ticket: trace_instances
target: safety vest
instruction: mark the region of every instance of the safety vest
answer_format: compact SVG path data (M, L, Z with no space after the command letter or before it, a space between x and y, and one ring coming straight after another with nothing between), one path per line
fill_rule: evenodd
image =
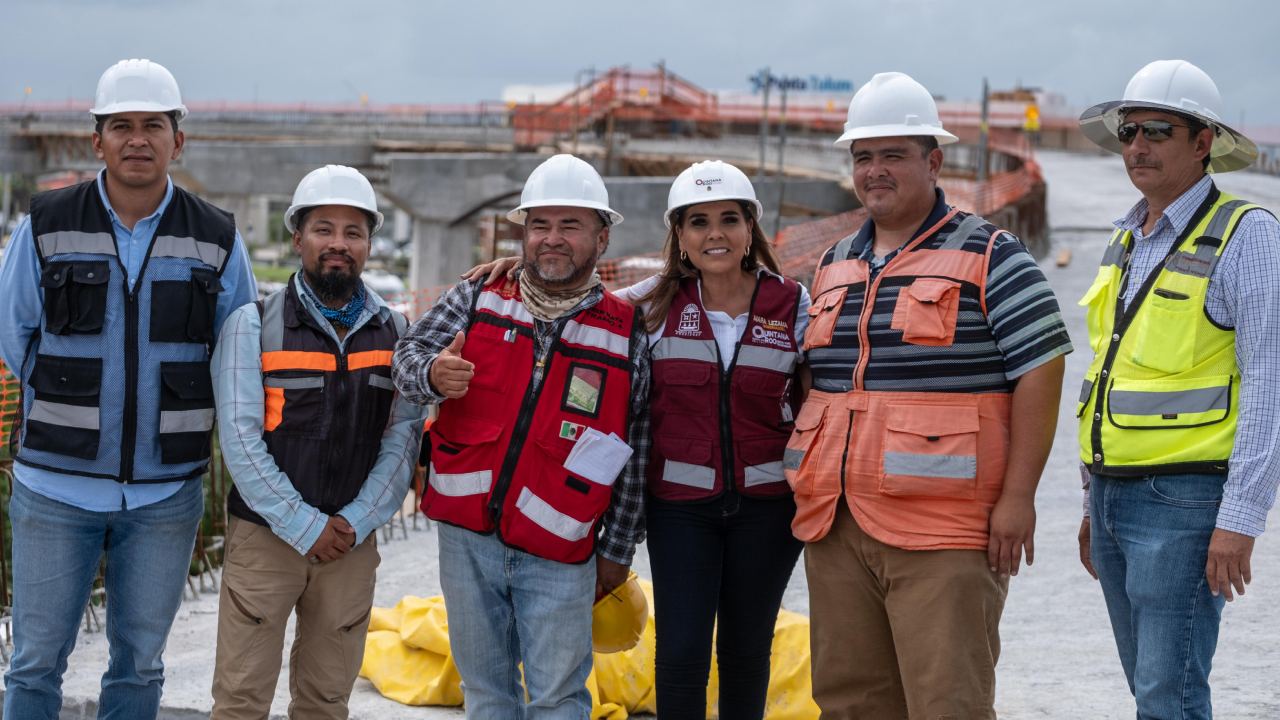
M131 291L118 253L111 220L94 180L74 186L37 195L32 198L31 225L40 267L44 311L41 325L23 366L23 432L17 460L25 465L74 476L101 478L123 483L152 483L184 480L201 475L208 467L214 408L209 362L221 277L236 240L233 216L175 186Z
M945 348L953 342L958 308L962 297L985 309L985 286L992 245L1001 232L979 217L965 214L947 238L934 237L958 212L954 210L902 248L873 279L867 262L848 255L853 237L842 240L818 267L804 348L813 356L831 345L838 315L857 316L859 355L850 392L811 391L798 415L783 461L798 506L792 533L806 543L821 539L829 531L842 496L862 529L880 542L906 549L987 549L990 510L1002 491L1007 460L1010 413L1010 393L978 393L865 390L864 377L874 336L910 349L914 371L928 376L945 370L929 362L930 347ZM966 244L985 247L985 253L961 249ZM880 307L881 323L870 322Z
M592 556L600 519L610 505L615 477L591 477L570 471L564 466L577 438L588 428L626 440L631 407L632 331L637 321L637 310L606 291L600 301L563 322L546 358L536 358L534 318L523 305L517 283L501 280L480 289L475 298L461 356L476 365L466 395L443 402L430 431L431 451L427 488L421 506L428 517L482 533L495 533L507 545L547 559L570 563L584 562ZM536 389L530 380L536 364L545 375Z
M345 352L317 323L298 296L295 277L288 282L287 287L256 303L261 320L260 340L264 402L263 438L277 466L288 478L305 503L331 516L356 499L376 461L395 395L391 375L391 360L395 345L407 325L404 316L393 310L386 321L379 312L345 339ZM228 513L264 526L268 523L248 506L235 487L228 495Z
M1241 375L1235 359L1235 329L1219 326L1206 314L1205 305L1210 278L1242 215L1259 207L1213 189L1163 261L1147 278L1129 278L1129 282L1143 282L1129 308L1119 302L1132 241L1132 233L1118 229L1112 236L1094 282L1079 303L1087 308L1087 325L1094 356L1083 382L1077 405L1080 459L1094 474L1141 475L1154 473L1226 473L1237 427Z
M726 371L722 369L719 350L695 279L684 279L675 295L660 339L653 345L650 408L653 440L648 472L648 489L656 498L672 501L701 501L732 491L755 497L778 497L789 492L782 469L782 455L793 426L795 395L792 382L798 355L793 328L801 291L797 282L770 275L760 276L750 306L747 325Z

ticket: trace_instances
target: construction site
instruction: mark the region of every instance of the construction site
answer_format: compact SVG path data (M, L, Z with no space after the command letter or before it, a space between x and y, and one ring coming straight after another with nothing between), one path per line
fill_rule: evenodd
M588 161L602 174L614 208L625 216L598 268L605 285L616 290L648 277L662 267L663 216L672 179L691 163L714 158L734 164L749 176L766 211L764 226L787 275L807 285L823 252L860 228L868 216L853 193L851 157L831 144L844 126L851 88L819 77L805 83L765 80L756 94L714 92L660 64L650 70L621 67L577 76L572 89L554 98L447 105L296 104L190 101L184 154L171 169L173 182L234 213L263 289L275 288L297 266L280 219L300 178L325 163L353 166L371 180L387 217L369 266L394 279L382 296L415 320L472 265L519 253L522 228L504 219L520 197L524 178L550 155L568 152ZM1072 339L1054 447L1039 487L1036 563L1012 581L1003 622L997 705L1001 718L1111 718L1131 716L1132 700L1118 665L1102 595L1078 561L1076 534L1081 518L1081 486L1076 451L1076 393L1090 359L1084 312L1076 303L1090 285L1113 227L1138 198L1118 157L1101 153L1079 130L1077 109L1042 88L989 89L981 102L938 101L941 122L960 142L946 146L940 185L950 205L978 214L1017 235L1039 261L1056 294ZM91 179L102 165L92 152L88 100L0 104L0 230L4 240L34 193ZM167 645L162 718L208 718L229 472L216 461L206 480L206 511L183 604ZM1280 628L1271 609L1280 594L1280 545L1264 536L1254 553L1254 579L1247 596L1227 607L1214 674L1219 716L1255 720L1280 718L1280 700L1270 680L1280 662ZM417 510L424 480L421 467L400 514L382 530L375 606L390 609L407 596L439 596L435 525ZM102 627L107 596L98 582L64 681L64 718L93 717L108 646ZM380 681L365 672L351 700L351 718L370 720L464 717L460 708L405 704L388 698L414 695L399 679ZM1262 155L1250 171L1214 177L1222 188L1270 208L1280 207L1280 131L1256 136ZM17 382L0 362L0 437L9 438L20 407ZM9 655L10 568L7 551L0 553L0 649ZM809 595L802 568L796 567L782 605L804 623ZM806 621L802 653L774 661L774 675L808 674ZM816 718L816 705L779 700L769 718ZM13 479L9 449L0 449L0 483L7 499ZM281 677L271 717L285 718L290 684ZM646 549L640 546L633 569L649 578ZM0 542L9 543L7 500L0 516ZM620 702L604 718L628 717Z

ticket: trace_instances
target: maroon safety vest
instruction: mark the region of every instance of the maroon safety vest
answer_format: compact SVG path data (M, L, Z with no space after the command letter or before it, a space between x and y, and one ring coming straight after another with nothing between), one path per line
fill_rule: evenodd
M428 517L483 533L497 532L503 543L546 559L574 563L586 561L593 554L599 521L611 503L614 478L595 480L570 472L563 466L578 436L588 427L626 440L631 404L631 337L636 317L635 309L606 291L600 302L568 319L545 361L535 358L534 319L522 303L517 283L498 281L483 288L477 295L461 355L476 365L466 396L445 401L430 431L431 455L428 486L421 505ZM545 363L544 378L538 390L530 386L535 362Z
M793 337L801 287L788 279L762 273L751 302L747 324L726 372L722 372L716 341L694 278L685 280L673 300L662 335L652 349L651 424L653 438L647 487L655 498L672 501L708 500L730 490L754 497L777 497L791 492L783 474L783 453L792 429L796 406L792 383L799 352Z

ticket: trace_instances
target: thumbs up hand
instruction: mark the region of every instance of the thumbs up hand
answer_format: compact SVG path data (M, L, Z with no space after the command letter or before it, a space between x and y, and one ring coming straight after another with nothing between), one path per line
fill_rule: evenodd
M440 394L447 398L460 398L465 395L474 372L474 364L464 359L461 354L465 339L465 331L458 331L450 345L438 354L429 371L429 380L432 387Z

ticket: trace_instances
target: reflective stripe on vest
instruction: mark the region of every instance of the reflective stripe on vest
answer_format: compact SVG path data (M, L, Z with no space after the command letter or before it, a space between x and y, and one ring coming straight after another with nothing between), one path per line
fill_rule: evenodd
M1129 280L1143 283L1134 302L1118 317L1126 258L1133 240L1131 233L1118 229L1111 238L1094 282L1082 299L1094 357L1082 383L1077 406L1080 458L1095 474L1143 475L1155 472L1226 473L1238 421L1240 373L1235 360L1235 330L1220 328L1209 319L1204 308L1211 276L1243 214L1259 207L1213 190L1173 246L1169 257L1148 277Z
M117 256L114 237L109 233L96 233L64 230L42 234L37 240L41 256L46 258L61 254L90 254L110 256Z
M844 293L847 286L865 282L865 298L876 298L882 281L893 277L908 293L918 278L931 283L970 284L984 297L990 253L999 233L977 216L964 217L936 248L920 247L943 229L955 215L954 211L906 245L872 279L866 261L846 258L852 252L852 236L841 242L815 274L813 318L827 334L826 343L845 302L858 302L858 355L849 393L811 390L798 416L781 465L795 493L797 512L792 526L795 537L811 543L829 532L836 512L847 506L865 533L886 544L905 549L987 549L990 511L1002 490L1008 451L1011 396L1005 393L867 391L863 384L874 335L890 335L888 312L875 315L875 302ZM985 254L961 249L979 236L986 244ZM921 298L931 297L932 285L918 293ZM872 327L873 315L886 325ZM940 334L929 342L947 344Z

